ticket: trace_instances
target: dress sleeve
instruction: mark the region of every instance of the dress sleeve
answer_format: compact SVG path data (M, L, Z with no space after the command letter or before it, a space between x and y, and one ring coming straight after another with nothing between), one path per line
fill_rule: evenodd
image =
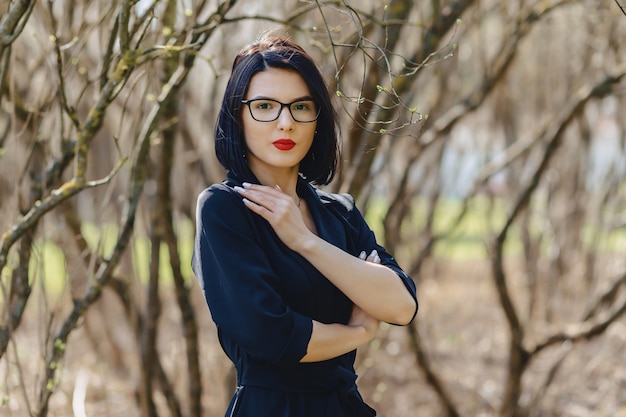
M381 264L386 266L395 272L415 301L415 309L412 320L418 312L418 302L415 283L409 275L404 272L392 255L388 253L386 249L377 242L374 232L371 230L363 216L356 206L353 197L347 194L336 195L334 204L336 209L343 211L342 215L346 223L346 229L350 243L354 252L353 255L357 256L362 250L369 254L375 248L381 260Z
M273 271L262 246L262 234L254 227L251 214L241 201L241 197L225 185L216 185L206 190L199 195L196 212L196 234L192 266L201 286L213 320L222 332L251 356L273 363L297 363L306 353L312 330L312 320L294 311L287 306L279 293L279 279Z

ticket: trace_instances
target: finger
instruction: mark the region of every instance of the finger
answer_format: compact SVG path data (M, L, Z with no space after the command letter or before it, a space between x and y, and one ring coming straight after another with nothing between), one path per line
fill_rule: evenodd
M366 261L374 263L381 263L381 260L376 250L374 249L367 257Z
M366 260L366 253L365 251L361 251L360 255L359 253L359 258L363 260Z
M282 209L288 209L292 206L300 206L300 200L298 196L298 202L289 195L283 192L282 188L277 184L272 187L261 185L252 184L244 182L243 187L234 187L239 194L244 195L249 199L268 208L269 210L274 211Z
M249 209L253 212L259 215L270 222L272 219L272 215L273 213L269 210L261 205L258 204L244 197L242 200L245 205Z
M244 182L241 186L237 186L233 187L236 192L252 201L262 204L260 199L265 196L269 196L275 198L281 198L286 195L281 191L275 188L261 185Z
M241 187L236 186L234 189L241 194L252 197L253 196L271 196L275 198L290 201L294 201L290 196L283 192L281 187L277 184L272 187L263 185L255 184L244 182Z
M285 194L283 193L281 188L277 185L273 187L257 184L252 184L245 181L242 185L243 189L247 191L251 191L268 193L272 195L279 196L284 196Z
M244 188L237 186L233 189L243 197L274 212L278 206L285 203L289 197L276 191L276 190L269 187L259 188L258 187L252 188Z

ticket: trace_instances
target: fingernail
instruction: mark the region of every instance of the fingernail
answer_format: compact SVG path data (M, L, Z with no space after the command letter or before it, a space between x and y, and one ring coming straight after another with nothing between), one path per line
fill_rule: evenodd
M360 259L365 259L366 255L365 251L361 251L360 255L359 256Z
M278 184L276 184L275 186L275 190L276 189L280 191L282 191L282 190Z
M242 185L245 189L246 188L251 186L251 184L247 182L243 182Z
M239 193L244 191L244 189L238 186L236 186L232 188L234 189L234 190Z

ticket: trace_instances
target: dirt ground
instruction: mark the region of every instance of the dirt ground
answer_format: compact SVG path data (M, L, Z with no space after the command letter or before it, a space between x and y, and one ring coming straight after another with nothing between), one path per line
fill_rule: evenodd
M420 309L416 323L425 350L435 370L443 381L462 417L496 416L505 383L508 335L490 280L486 263L473 262L447 262L431 266L419 282ZM51 399L49 417L99 417L139 415L136 400L140 365L137 359L137 344L128 325L116 318L122 309L111 294L106 295L70 339L66 358L61 366L57 388ZM586 342L559 345L544 352L531 365L524 378L524 393L520 402L528 407L530 417L626 417L626 318L608 328L603 336ZM443 415L438 399L428 385L411 349L406 328L382 325L377 339L359 353L357 366L359 386L364 397L384 417L435 417ZM43 366L41 347L45 342L46 317L41 316L44 309L32 302L27 317L5 357L0 362L0 415L25 417L34 405ZM207 417L222 417L232 384L232 369L216 342L215 331L199 291L194 291L194 297L201 326L201 356L204 385L203 405ZM180 394L184 406L185 382L184 348L177 311L169 307L162 315L160 349L164 367ZM544 387L548 371L559 358L564 358L552 383ZM158 405L165 410L165 399L157 396Z
M442 379L461 416L497 416L506 379L508 335L503 314L497 302L487 265L482 262L471 261L441 264L431 270L432 276L425 277L419 285L420 309L416 323L425 349L435 370ZM537 357L524 376L524 392L520 402L529 408L528 415L534 417L626 417L626 317L607 328L604 335L590 341L562 344L549 349ZM374 365L360 374L364 394L385 417L440 416L444 415L437 398L427 384L408 343L408 332L401 328L389 328L377 349L370 351ZM544 386L548 371L559 358L564 359L551 384ZM514 284L509 287L514 294L518 289Z

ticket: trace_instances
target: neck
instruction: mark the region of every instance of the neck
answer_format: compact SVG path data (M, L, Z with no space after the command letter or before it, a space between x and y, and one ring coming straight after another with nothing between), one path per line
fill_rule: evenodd
M281 172L274 171L270 172L263 170L253 170L253 172L260 183L260 184L272 187L277 186L286 194L292 197L296 203L299 201L296 190L298 175L297 169L292 170Z

